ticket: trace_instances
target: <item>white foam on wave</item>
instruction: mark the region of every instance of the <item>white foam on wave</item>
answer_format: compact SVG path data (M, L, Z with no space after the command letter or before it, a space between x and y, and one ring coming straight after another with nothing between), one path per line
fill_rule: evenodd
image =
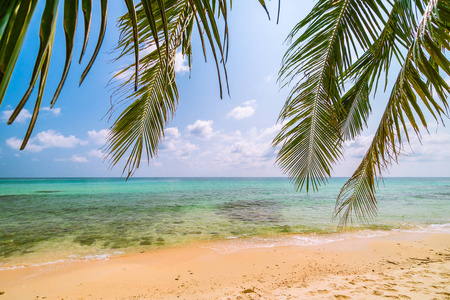
M225 253L235 252L239 250L255 248L270 248L284 246L313 246L327 244L352 239L372 238L389 235L390 231L372 230L362 230L357 232L345 233L315 234L307 234L291 235L279 237L271 237L265 238L261 237L237 238L235 242L219 242L204 246L207 248Z
M0 267L0 271L13 270L17 269L21 269L29 267L37 267L46 266L65 263L69 263L86 261L105 260L109 260L111 256L116 256L124 253L120 251L114 251L116 252L95 255L91 255L81 256L75 254L69 255L67 259L61 259L53 261L49 261L45 262L28 264Z
M375 230L365 229L354 232L347 232L323 234L306 234L290 235L279 237L270 237L266 238L262 237L249 237L237 236L227 237L228 240L236 240L233 242L219 242L204 246L207 248L226 253L233 252L240 250L254 248L269 248L283 246L313 246L327 244L352 239L359 239L379 237L405 232L406 233L445 233L450 234L450 223L445 223L441 224L435 224L419 225L403 224L406 227L387 230Z
M442 224L437 224L417 225L416 227L408 229L394 229L394 231L404 232L419 233L450 233L450 223L444 223Z

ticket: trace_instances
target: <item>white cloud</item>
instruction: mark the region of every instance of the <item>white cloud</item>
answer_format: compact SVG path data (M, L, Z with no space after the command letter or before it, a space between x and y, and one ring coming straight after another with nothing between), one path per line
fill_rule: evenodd
M19 149L22 143L22 140L19 139L15 137L12 137L6 140L6 144L10 147L14 149Z
M247 106L243 107L239 106L235 108L232 111L227 114L227 117L237 119L235 120L240 120L242 119L251 117L255 112L255 110L254 108L250 106Z
M249 100L243 103L245 106L249 106L256 107L256 100L254 99L250 99L252 100Z
M84 145L87 143L79 139L72 135L68 136L67 137L53 130L47 130L39 133L34 137L30 139L25 149L32 152L39 152L46 148L58 147L63 148L72 148L78 145ZM6 143L12 148L18 150L23 140L13 137L6 140Z
M191 152L199 149L198 145L193 144L189 142L188 142L184 144L183 149L186 152Z
M108 133L109 135L110 130L108 129L103 129L97 132L96 130L88 131L88 136L91 141L95 144L98 145L102 145L106 144Z
M15 137L12 137L6 140L6 144L13 149L19 150L23 141L24 140L19 139ZM27 145L25 149L28 151L33 152L39 152L43 150L44 149L43 147L39 145L33 144L31 140L30 140Z
M170 153L170 156L179 159L185 159L189 156L191 152L199 150L199 145L193 144L188 141L183 140L179 131L177 127L170 127L165 130L165 137L158 149L161 150L163 155Z
M272 77L273 76L269 75L264 77L264 81L267 83L271 81Z
M41 108L41 111L47 111L53 113L55 115L59 115L61 112L61 108L56 108L45 107Z
M203 139L210 139L214 134L213 127L213 121L211 120L206 121L202 120L197 120L195 123L187 126L187 130L189 134L198 138Z
M39 143L42 147L47 148L51 147L72 148L80 144L82 145L86 143L72 135L66 137L61 134L56 132L53 130L46 130L48 131L43 131L37 134L34 139L29 140L33 143Z
M177 52L175 58L175 66L174 68L176 73L181 74L183 74L189 71L189 67L187 64L187 60L185 56L183 56L181 52Z
M261 129L253 128L244 134L242 132L238 131L228 134L221 134L218 137L219 143L215 144L215 147L212 152L214 162L222 166L243 169L273 168L277 149L272 147L272 139L281 127L281 123L271 127ZM208 155L211 153L206 153L203 155Z
M438 131L438 132L422 135L421 143L413 133L410 134L411 141L409 145L404 139L402 152L403 156L399 157L403 161L446 161L450 160L450 153L448 150L448 145L450 145L450 134L443 131ZM373 135L367 136L359 136L354 140L345 142L345 149L344 158L362 158L366 153L373 139Z
M93 149L86 153L89 155L89 156L99 158L104 158L105 155L101 150L97 149Z
M236 107L226 115L229 118L233 118L237 120L239 120L251 117L255 113L256 101L256 100L252 99L254 100L250 100L243 103L244 106L240 106Z
M362 158L366 153L372 141L374 136L370 135L371 136L359 136L353 140L344 142L344 146L345 150L344 157L349 158Z
M167 128L166 128L164 132L165 132L165 137L168 138L179 138L181 135L177 127L169 127Z
M404 159L419 161L446 161L450 160L450 151L448 151L450 143L450 134L446 133L441 130L437 132L428 134L426 132L422 137L421 143L417 138L412 140L411 143L410 157ZM408 151L407 147L404 151Z
M87 158L83 156L79 156L75 154L76 155L72 155L72 157L68 160L70 160L74 162L86 163L88 162Z
M14 122L23 123L25 122L32 117L31 113L26 109L22 109L18 116L16 118ZM2 111L1 118L1 120L7 122L14 110L4 110L6 111Z

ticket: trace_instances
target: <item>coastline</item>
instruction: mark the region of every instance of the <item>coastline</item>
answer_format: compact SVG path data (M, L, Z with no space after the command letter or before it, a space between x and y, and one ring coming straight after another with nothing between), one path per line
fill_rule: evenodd
M390 232L386 235L362 238L353 238L316 245L295 245L241 248L233 251L223 251L232 248L239 240L229 240L215 242L216 249L207 243L151 251L103 260L65 262L0 271L0 299L117 299L315 299L376 299L382 297L393 297L401 299L450 299L450 233L441 233Z

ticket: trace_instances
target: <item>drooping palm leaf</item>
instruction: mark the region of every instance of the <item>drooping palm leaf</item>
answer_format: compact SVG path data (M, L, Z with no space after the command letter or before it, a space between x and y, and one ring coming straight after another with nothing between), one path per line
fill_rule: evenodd
M48 0L43 12L43 16L40 27L39 33L40 39L40 43L37 57L32 74L29 86L20 102L16 107L8 120L8 124L11 124L19 114L28 100L35 85L47 56L47 52L48 48L52 46L52 37L56 22L58 4L59 0Z
M62 76L59 84L52 99L50 107L53 107L58 97L67 77L70 66L72 59L75 34L77 21L78 5L78 0L65 0L64 5L64 22L63 20L65 34L66 46L66 56L64 68Z
M320 0L306 18L296 25L289 35L288 40L293 39L301 30L305 30L299 37L294 40L284 56L283 65L280 71L280 78L285 86L296 81L280 114L280 121L287 121L278 135L274 139L274 145L282 145L276 160L283 171L289 175L300 190L306 184L306 190L316 190L320 184L326 181L331 172L332 166L342 155L342 145L337 114L334 107L339 103L343 83L341 78L344 73L351 65L351 56L356 52L355 47L368 48L376 38L385 8L382 1L368 1L346 0L332 1Z
M338 115L340 120L340 130L344 140L350 140L356 138L361 132L367 124L367 120L371 111L371 107L369 97L370 92L378 87L379 78L384 71L385 75L385 84L387 84L387 80L391 63L392 57L396 57L398 62L403 62L402 55L399 45L411 44L410 28L415 28L417 25L415 21L414 6L411 0L398 0L394 4L386 21L385 26L378 38L373 44L351 67L344 76L344 78L355 78L353 85L342 97L340 100Z
M16 62L22 48L23 42L28 30L29 25L39 0L7 0L0 6L0 105L1 105L12 76ZM29 85L22 99L17 105L9 119L8 124L13 122L25 105L40 76L39 85L39 90L34 112L22 148L26 145L36 120L46 83L46 77L49 71L47 68L49 63L53 44L51 32L55 30L54 26L59 0L46 0L40 24L40 45ZM69 0L64 0L64 10L63 23L66 41L66 58L59 84L50 103L52 107L57 99L66 80L72 59L78 11L78 2L82 1L82 6L85 27L83 47L81 51L80 64L88 43L91 20L91 14L92 0ZM101 0L101 17L100 32L94 52L81 77L80 85L84 79L94 63L101 46L106 30L107 0Z
M50 43L46 50L45 57L40 73L40 80L37 98L32 116L28 128L21 146L20 150L24 149L30 137L36 122L39 112L44 92L49 69L50 61L51 57L53 40L54 38L55 26L53 26L50 38Z
M343 226L355 216L363 221L376 215L375 183L378 176L393 163L397 161L402 149L402 142L405 138L409 143L408 122L420 140L420 124L426 128L427 122L417 100L419 100L437 120L448 111L447 97L450 92L450 88L443 78L442 73L450 75L450 63L442 52L442 48L450 51L450 5L449 1L441 1L433 0L428 2L427 6L419 23L413 32L413 39L409 46L407 54L390 96L387 106L371 144L359 167L342 189L336 204L336 215L342 216L340 225ZM430 63L430 57L435 61L437 68ZM430 89L435 91L436 97L431 93Z
M18 0L9 2L9 5L5 7L0 18L2 21L2 25L5 29L1 32L0 41L0 105L1 105L7 89L19 54L30 22L38 1L36 0Z
M126 101L133 101L120 115L112 127L108 139L106 150L112 166L117 164L123 156L128 156L123 170L129 178L139 167L141 158L145 153L147 160L157 155L158 146L164 135L164 129L174 114L178 103L178 93L175 81L175 59L178 49L188 56L189 66L192 53L191 42L193 27L197 25L205 49L208 41L215 60L220 84L221 70L226 75L225 62L226 52L221 42L222 37L219 33L214 10L220 11L220 15L227 16L225 1L209 1L192 0L178 1L166 0L163 4L158 1L146 3L138 6L136 10L139 43L143 49L152 49L150 53L140 59L139 64L139 73L126 77L125 81L121 83L115 94L118 98L116 106L120 106ZM128 14L121 18L120 28L122 32L118 47L120 51L119 59L133 53L133 37L131 21ZM122 69L115 77L122 77L137 65L133 64ZM133 92L131 86L133 80L138 76L139 86L138 90ZM225 36L222 38L227 39L228 32L226 18L224 17ZM222 68L218 65L220 60Z

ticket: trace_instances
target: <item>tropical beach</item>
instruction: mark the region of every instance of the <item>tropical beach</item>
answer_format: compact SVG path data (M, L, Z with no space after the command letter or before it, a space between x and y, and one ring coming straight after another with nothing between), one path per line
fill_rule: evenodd
M94 299L334 299L367 299L387 296L416 299L445 299L449 298L450 239L448 178L388 178L379 194L380 218L374 224L350 226L340 231L330 215L335 204L333 199L344 179L335 179L321 192L310 195L297 193L286 178L134 178L125 183L113 178L84 178L56 179L1 179L0 240L2 259L0 265L0 290L4 299Z
M153 251L101 261L61 262L0 272L2 299L379 299L383 298L406 299L449 299L450 253L449 244L450 234L408 233L397 233L381 237L357 238L315 246L282 246L242 249L231 252L222 251L233 245L236 241L227 241L214 244L204 243L193 246Z
M450 299L450 129L445 127L449 117L450 73L450 0L231 1L227 0L13 0L0 4L0 300L7 299L325 299Z

